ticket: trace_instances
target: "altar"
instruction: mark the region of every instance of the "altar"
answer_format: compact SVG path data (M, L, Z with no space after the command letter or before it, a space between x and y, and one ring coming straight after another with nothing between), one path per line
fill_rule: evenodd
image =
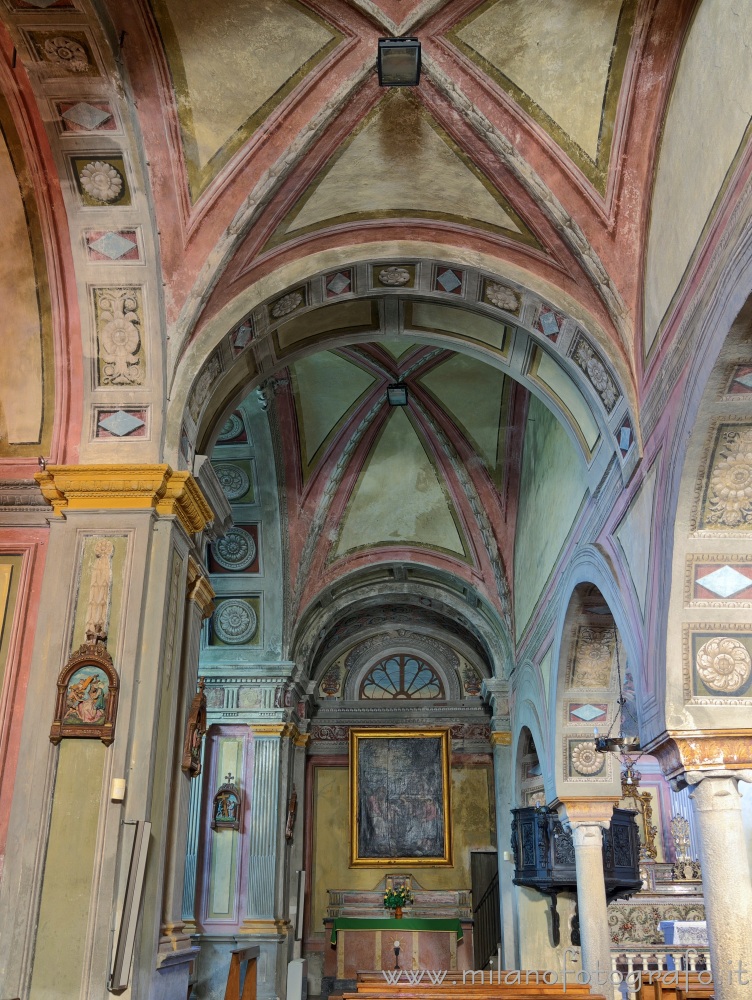
M468 892L444 891L429 891L416 889L415 903L400 920L387 915L380 903L382 892L356 892L330 891L328 913L324 920L329 946L325 951L322 987L322 993L339 992L343 989L353 989L358 973L366 971L393 970L396 963L395 942L399 942L399 966L408 971L421 969L440 970L461 970L473 968L473 927Z

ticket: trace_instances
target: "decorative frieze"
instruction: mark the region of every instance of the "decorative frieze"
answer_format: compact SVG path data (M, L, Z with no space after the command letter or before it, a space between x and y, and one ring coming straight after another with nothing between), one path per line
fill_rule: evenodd
M93 287L92 292L97 342L97 385L102 386L141 386L145 380L145 353L141 333L143 321L143 294L140 285L111 288Z

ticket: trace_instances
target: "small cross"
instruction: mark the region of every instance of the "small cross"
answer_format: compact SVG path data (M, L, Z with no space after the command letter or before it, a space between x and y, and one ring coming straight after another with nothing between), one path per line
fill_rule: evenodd
M234 778L233 773L229 772L226 776L225 781L227 783L232 783L234 782Z

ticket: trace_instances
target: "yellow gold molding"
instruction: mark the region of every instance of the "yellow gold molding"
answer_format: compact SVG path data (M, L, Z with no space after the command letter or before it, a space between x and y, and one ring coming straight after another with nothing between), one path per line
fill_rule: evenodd
M129 464L115 465L48 466L44 471L34 474L44 497L50 502L56 515L64 517L65 510L120 510L153 509L161 516L175 515L189 534L200 531L213 520L213 512L192 474L185 471L175 471L167 464Z
M568 822L572 824L581 824L586 825L596 823L609 822L613 814L613 808L618 805L618 797L600 797L596 798L574 796L564 799L555 799L554 807L560 806L564 808Z
M512 740L512 735L511 731L493 731L490 735L490 741L493 746L511 746Z
M644 750L657 758L667 779L680 777L685 771L722 770L740 770L752 767L752 729L715 729L717 730L665 731L647 745Z
M292 723L252 723L248 725L255 737L265 737L276 736L281 738L290 737L296 738L300 735L296 726Z
M271 919L245 919L238 932L244 935L255 935L264 936L273 935L286 936L291 923L287 920Z
M187 599L195 603L199 608L204 619L210 616L214 609L213 599L216 595L210 583L204 575L202 568L193 558L189 556L187 579Z
M302 733L298 732L293 738L294 745L299 748L305 748L308 744L310 740L310 733Z

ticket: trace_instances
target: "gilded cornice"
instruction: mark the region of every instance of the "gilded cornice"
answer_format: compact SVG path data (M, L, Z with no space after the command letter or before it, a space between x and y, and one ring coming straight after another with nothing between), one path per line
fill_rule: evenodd
M665 731L644 749L657 758L667 779L678 779L687 771L701 772L722 769L732 771L749 769L752 765L752 729L714 729L716 730Z
M493 731L490 735L490 741L493 746L511 746L512 740L512 735L511 731Z
M187 599L195 603L200 610L203 619L209 617L214 609L214 602L215 592L205 575L201 567L193 558L189 558L187 580Z
M66 510L130 510L153 509L161 516L175 515L187 532L192 534L202 530L213 521L213 512L192 474L186 471L175 471L167 464L129 464L114 465L47 466L45 470L34 475L43 495L51 505L56 515L63 516Z
M299 731L293 723L252 723L248 725L255 737L272 737L287 738L291 737L296 738L300 735Z

